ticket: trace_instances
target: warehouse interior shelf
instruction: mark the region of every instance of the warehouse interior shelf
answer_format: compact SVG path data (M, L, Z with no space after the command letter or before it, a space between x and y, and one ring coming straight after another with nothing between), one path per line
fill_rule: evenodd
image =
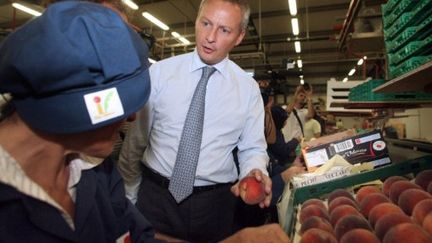
M366 101L362 102L358 101L354 102L333 102L330 107L342 107L346 109L383 109L394 108L407 109L418 108L431 107L432 105L432 101L420 101L415 100L411 101Z
M432 61L421 66L416 69L401 76L391 80L380 86L374 89L373 92L379 92L377 93L386 92L400 92L417 91L421 91L432 92L432 76L431 78L432 70Z
M321 110L320 115L325 115L330 114L337 117L371 117L372 115L372 113L371 112L367 112L354 110L347 110L345 111L322 111Z
M423 152L427 153L432 154L432 143L431 143L427 141L422 141L410 139L396 139L386 138L386 142L391 144L396 147L406 148L411 150Z

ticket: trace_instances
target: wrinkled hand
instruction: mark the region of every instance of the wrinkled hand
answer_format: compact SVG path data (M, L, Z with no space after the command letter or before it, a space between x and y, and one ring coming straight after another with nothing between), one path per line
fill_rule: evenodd
M304 166L304 163L302 162L301 155L299 156L297 156L294 161L293 160L292 166Z
M265 191L266 195L264 199L264 200L259 203L260 208L269 207L271 201L272 193L272 182L270 178L267 175L263 174L261 170L257 169L254 169L249 172L247 176L252 176L256 178L256 179L264 184ZM237 198L240 194L239 182L236 183L236 184L231 187L231 191Z
M287 235L278 224L268 224L263 226L257 227L252 227L243 229L231 236L220 242L225 243L290 243L291 241Z
M306 170L305 166L302 165L304 164L294 164L293 162L293 165L287 169L282 172L281 175L282 178L285 183L289 182L292 178L293 177L299 174L302 174L306 172Z

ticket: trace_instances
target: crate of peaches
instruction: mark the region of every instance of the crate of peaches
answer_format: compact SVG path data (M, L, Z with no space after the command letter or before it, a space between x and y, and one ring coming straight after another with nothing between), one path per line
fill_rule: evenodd
M432 156L426 156L417 159L387 166L372 171L366 172L329 182L298 189L293 192L290 203L292 210L288 210L287 216L290 222L285 229L294 242L307 243L396 243L404 242L417 243L432 243Z

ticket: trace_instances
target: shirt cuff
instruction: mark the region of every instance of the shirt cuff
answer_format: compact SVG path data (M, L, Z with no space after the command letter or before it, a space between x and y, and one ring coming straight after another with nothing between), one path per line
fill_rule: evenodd
M126 185L125 183L125 185L126 197L131 201L133 205L135 205L137 201L139 188L141 180L140 178L139 181L135 183L130 183Z

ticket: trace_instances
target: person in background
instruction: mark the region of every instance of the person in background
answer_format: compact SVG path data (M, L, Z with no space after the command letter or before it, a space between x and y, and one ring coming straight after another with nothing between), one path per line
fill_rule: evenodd
M134 113L144 105L150 94L150 82L148 72L147 47L138 35L130 29L116 12L99 4L70 1L51 4L42 15L21 27L4 41L0 48L0 93L9 93L12 97L3 110L0 126L0 213L0 242L112 242L129 239L135 242L156 242L152 226L126 198L121 178L113 162L109 160L99 164L92 164L82 159L82 155L104 158L110 154L120 125L129 119L134 119Z
M273 119L271 113L271 109L274 103L274 95L270 87L270 82L267 80L260 80L258 82L264 105L265 115L264 114L265 119L264 124L264 131L267 144L274 144L276 140L276 131L274 127L274 124Z
M312 96L313 92L312 90L312 86L307 83L303 85L298 85L291 102L288 105L286 109L288 116L287 122L282 131L284 135L285 141L290 141L296 137L304 137L304 126L306 119L306 117L311 118L314 116L314 109L312 101ZM307 109L302 107L307 106Z
M306 117L306 122L304 126L304 141L309 141L312 139L319 138L321 135L321 127L320 123L316 120L315 119Z
M150 69L152 88L150 99L146 106L138 115L136 122L131 125L122 148L119 161L119 168L126 184L127 196L153 225L158 232L182 239L194 241L217 241L232 233L233 215L236 199L239 194L239 185L236 181L247 176L253 176L265 184L266 197L259 203L261 207L268 207L271 200L271 182L266 169L268 158L264 133L264 107L257 82L233 62L228 59L228 52L241 42L246 32L250 10L246 0L202 0L195 24L196 36L196 47L193 52L166 59L153 64ZM183 137L183 128L187 126L188 112L194 93L203 70L212 70L204 73L207 80L203 124L200 147L189 152L194 155L198 152L197 163L186 167L192 169L180 176L187 179L192 173L194 188L184 197L178 197L175 192L177 176L172 175L181 168L177 158L185 155L178 152L182 141L188 139ZM238 148L239 172L237 171L232 152L236 146Z
M275 222L278 222L277 217L277 211L276 204L283 192L286 185L289 183L293 176L306 172L305 165L300 162L299 157L296 157L292 162L290 157L297 147L301 139L300 137L294 138L286 143L281 130L285 125L287 118L287 112L280 106L272 106L271 112L275 126L276 134L276 140L274 144L269 144L267 150L270 157L270 164L269 169L272 181L272 192L271 211L271 216Z
M273 119L276 132L276 142L273 144L269 144L267 149L271 159L273 159L278 164L283 166L291 163L293 161L290 157L297 147L302 140L302 136L294 137L286 143L282 130L286 125L287 120L288 116L287 112L280 106L274 106L271 108L271 112Z
M327 134L326 129L326 119L322 116L322 112L319 106L316 106L315 109L315 114L313 118L314 119L318 121L320 125L321 131L320 137L321 136L323 136Z
M84 155L103 158L110 154L120 128L126 120L134 120L136 111L147 101L150 91L147 56L148 48L137 34L129 28L116 12L99 4L74 1L65 1L50 5L41 16L21 27L4 41L0 47L0 94L7 99L2 101L0 116L0 214L0 242L164 242L154 239L154 229L125 196L124 185L114 162L109 158L102 163L92 164L82 159ZM220 242L228 243L260 241L291 242L278 225L272 224L266 226L244 229Z
M344 125L342 119L338 119L337 123L336 121L336 126L339 130L343 130L344 129Z

